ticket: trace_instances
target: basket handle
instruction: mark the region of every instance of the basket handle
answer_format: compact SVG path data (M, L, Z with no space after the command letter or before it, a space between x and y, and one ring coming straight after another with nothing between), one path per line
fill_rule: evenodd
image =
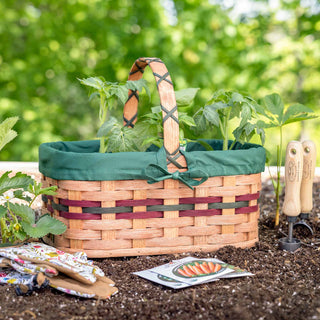
M162 111L164 138L164 148L166 152L168 168L182 169L186 167L186 163L184 158L180 152L179 135L179 125L178 114L173 84L169 73L164 63L158 58L139 58L134 63L129 74L128 80L132 81L141 79L143 75L145 67L148 65L151 69L155 78L160 99L160 103ZM139 97L138 92L136 91L129 90L128 99L124 107L123 119L124 121L124 126L133 127L137 119L137 113Z

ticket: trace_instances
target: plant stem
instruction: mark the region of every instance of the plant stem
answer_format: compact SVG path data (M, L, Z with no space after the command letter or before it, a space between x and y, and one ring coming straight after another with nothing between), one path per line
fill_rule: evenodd
M282 145L283 137L282 130L282 126L279 127L280 131L280 144L277 149L277 174L276 193L276 208L275 223L275 227L277 227L279 226L280 214L280 173L282 162Z
M29 207L31 207L31 206L38 196L39 195L34 195L34 197L29 204Z
M236 140L233 140L232 144L230 146L229 150L232 150L236 142Z
M227 112L223 122L224 133L223 150L228 150L228 131L229 119L231 111L231 108L229 108L229 110Z
M104 93L103 91L99 91L100 99L100 126L105 122L107 114L107 109L108 109L106 105L105 98L106 98ZM105 139L106 138L102 137L100 139L100 147L99 151L100 153L104 153L105 151Z

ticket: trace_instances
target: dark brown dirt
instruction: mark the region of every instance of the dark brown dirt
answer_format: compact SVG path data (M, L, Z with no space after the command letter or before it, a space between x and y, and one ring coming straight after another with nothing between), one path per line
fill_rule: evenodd
M281 217L281 227L278 231L273 228L272 216L275 206L274 197L269 183L264 183L261 198L260 240L255 247L247 249L238 249L229 246L212 253L191 253L195 257L215 257L253 272L256 276L236 279L227 279L180 290L173 290L132 275L133 271L139 271L166 263L173 259L181 258L191 254L134 257L126 258L99 259L95 261L116 284L120 292L106 301L89 300L66 295L51 289L46 289L27 297L17 297L12 286L0 286L0 319L56 319L63 320L106 319L242 319L320 319L320 251L320 223L318 219L320 204L319 194L320 184L314 185L314 208L309 221L315 233L313 237L302 231L296 232L296 236L307 243L294 253L278 250L278 241L287 230L285 219Z

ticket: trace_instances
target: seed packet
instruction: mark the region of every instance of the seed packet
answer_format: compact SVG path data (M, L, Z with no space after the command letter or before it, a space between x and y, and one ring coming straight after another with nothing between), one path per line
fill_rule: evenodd
M193 285L202 283L207 282L221 278L223 276L233 272L233 270L224 265L217 261L215 262L211 261L212 259L209 260L191 257L173 261L164 265L156 267L149 270L175 280L189 284Z
M218 278L233 278L238 277L253 276L254 274L238 267L233 265L228 264L221 260L214 258L205 258L200 260L210 261L215 264L217 264L215 263L221 264L222 267L227 268L232 270L232 272L225 274L222 275ZM176 260L172 260L175 262L180 262L182 263L191 261L195 259L197 259L193 257L187 257L182 259Z
M156 273L149 270L143 270L145 271L135 272L133 274L137 275L143 278L154 282L171 288L176 289L180 289L188 287L192 285L182 282L176 280L165 276L161 274Z

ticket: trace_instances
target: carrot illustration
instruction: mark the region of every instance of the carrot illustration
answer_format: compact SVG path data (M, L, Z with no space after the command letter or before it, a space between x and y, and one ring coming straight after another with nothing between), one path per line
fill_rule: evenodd
M188 274L189 277L191 277L196 274L192 271L192 270L187 267L189 266L183 265L183 269L186 274Z
M215 271L213 272L217 272L221 269L221 265L219 264L215 264Z
M193 267L193 265L189 265L189 267L192 267L192 270L198 275L204 274L203 273L202 269L194 265Z
M203 263L199 265L201 266L200 267L203 271L203 273L208 274L210 273L210 271Z
M191 277L186 273L185 272L185 271L181 269L176 270L183 276L187 277Z
M197 275L198 275L198 271L196 267L197 266L194 266L190 264L188 265L189 269L190 269Z
M211 260L208 264L209 268L211 273L213 273L215 269L215 265Z

